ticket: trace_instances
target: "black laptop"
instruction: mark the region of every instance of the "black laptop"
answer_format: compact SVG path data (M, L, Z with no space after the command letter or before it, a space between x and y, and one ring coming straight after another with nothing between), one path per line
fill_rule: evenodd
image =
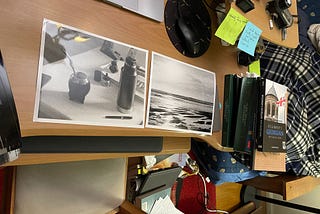
M19 155L21 146L21 136L19 122L14 100L9 81L4 65L2 56L0 51L0 119L0 165L13 160L17 159Z
M182 169L179 165L175 167L167 168L149 172L143 180L138 190L137 195L140 195L154 190L160 188L165 187L169 188L172 187L179 175Z

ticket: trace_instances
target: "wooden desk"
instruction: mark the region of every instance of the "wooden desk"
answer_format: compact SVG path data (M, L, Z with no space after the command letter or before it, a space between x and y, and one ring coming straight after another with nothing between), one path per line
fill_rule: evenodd
M240 13L262 30L262 38L263 38L275 44L290 48L296 48L299 42L299 36L297 19L295 18L292 26L287 29L287 38L283 41L282 38L281 31L276 27L275 22L272 30L270 30L269 24L270 16L265 12L265 8L266 4L270 0L252 0L256 8L246 13L243 13L240 8L237 7L234 2L231 3L231 7ZM289 10L292 15L297 15L297 7L296 0L292 0L292 4Z
M245 67L237 66L237 48L221 46L220 41L214 34L215 28L213 31L211 45L206 53L198 58L189 58L184 56L174 48L169 39L163 22L159 23L133 13L99 1L85 0L80 2L75 0L60 0L49 3L39 0L26 1L18 0L2 2L5 6L0 8L0 46L3 56L5 65L11 85L15 100L20 123L22 136L55 135L100 136L165 136L170 142L177 137L184 141L184 146L180 147L174 143L170 147L171 151L186 151L190 146L190 137L195 137L203 139L216 148L223 149L220 144L221 132L215 133L211 136L207 136L146 128L125 128L98 126L92 126L33 122L38 65L40 53L40 44L42 23L45 18L84 30L98 35L145 49L157 52L204 69L216 72L219 98L222 104L223 98L223 88L224 74L244 71ZM42 163L47 161L46 155L36 155L23 159L28 155L22 155L20 159L16 164L24 164L40 162ZM71 158L67 155L56 156L55 161L89 159L87 155L75 155ZM104 156L92 154L91 158ZM216 24L214 17L212 13L212 23ZM149 67L150 63L151 55L149 55ZM110 155L105 153L105 157Z
M188 58L180 54L171 43L166 33L164 23L155 22L135 14L98 1L88 0L65 0L49 1L35 0L25 1L21 0L11 1L0 1L4 6L0 8L0 46L16 103L21 128L22 136L53 135L104 136L164 136L164 148L162 153L170 153L187 152L190 148L190 137L201 138L216 148L223 150L220 144L221 132L215 133L211 136L205 136L152 129L142 129L76 125L33 122L33 114L35 102L35 97L41 33L41 27L44 18L59 22L109 38L163 54L176 59L211 71L216 72L219 98L221 103L223 102L223 89L224 73L238 73L247 69L237 65L237 49L233 47L224 47L220 45L220 40L214 36L214 29L210 48L204 55L198 58ZM123 153L115 154L106 153L98 154L24 154L15 162L10 163L10 165L35 164L43 163L111 158L119 157L140 156L146 154L137 154Z

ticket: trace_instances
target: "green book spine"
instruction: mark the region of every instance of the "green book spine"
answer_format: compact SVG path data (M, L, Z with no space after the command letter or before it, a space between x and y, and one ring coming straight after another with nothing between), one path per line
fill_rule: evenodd
M233 103L232 120L231 137L232 142L232 146L230 147L233 147L234 143L234 134L236 129L237 113L238 113L239 101L241 89L242 78L237 76L235 76L234 81L234 94L233 98L234 102Z
M233 141L232 136L233 134L232 129L233 117L232 112L233 114L234 92L234 83L235 75L231 74L227 74L224 78L224 92L223 111L223 115L222 136L222 146L227 147L233 147Z
M263 78L259 78L258 81L259 94L258 95L258 105L257 110L258 108L257 119L257 125L256 140L255 147L258 151L262 151L263 147L263 138L264 120L264 113L265 107L264 109L265 103L265 88L266 80Z
M251 154L254 142L255 132L254 134L256 124L257 104L258 91L257 86L257 78L243 77L242 80L240 96L237 116L236 125L234 144L234 150L240 152Z

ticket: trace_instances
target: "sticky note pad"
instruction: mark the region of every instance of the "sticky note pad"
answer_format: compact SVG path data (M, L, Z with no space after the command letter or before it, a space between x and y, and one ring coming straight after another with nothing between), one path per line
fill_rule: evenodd
M248 21L245 17L232 8L231 8L226 16L220 25L215 33L215 37L216 36L232 45L234 45L238 37L241 33L245 26Z
M237 48L238 47L241 50L251 55L252 56L254 56L255 49L260 36L262 32L263 31L249 21L246 25L240 37Z
M250 73L254 73L260 76L260 60L255 60L257 61L253 61L248 67L248 69Z

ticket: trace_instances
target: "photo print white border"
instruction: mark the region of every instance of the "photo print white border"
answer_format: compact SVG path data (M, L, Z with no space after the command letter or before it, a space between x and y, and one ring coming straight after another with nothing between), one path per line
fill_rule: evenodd
M43 19L37 81L35 103L33 121L38 122L104 126L144 128L146 103L147 97L146 97L148 77L148 50L137 47L98 35L47 19ZM136 60L137 64L140 69L140 78L137 74L137 84L134 99L134 104L133 111L125 112L118 110L116 101L120 82L120 73L125 60L130 49L134 49L136 54ZM59 40L67 50L78 51L78 53L68 54L73 62L67 57L53 62L44 57L46 41L46 37L49 32L49 25L56 31L60 27L85 36L90 37L89 42L65 41L69 38ZM85 71L90 82L90 89L83 102L75 101L70 98L68 80L74 70ZM115 65L118 67L118 71L114 73L110 71L112 60L109 55L100 51L105 42L111 44L117 57ZM96 81L95 70L102 71L97 73L103 81ZM90 44L89 49L81 50L84 43ZM145 76L141 76L141 68L143 72ZM43 114L42 112L43 108L47 111ZM141 89L138 96L138 87ZM99 44L91 45L95 42ZM57 29L53 28L55 24ZM55 35L51 35L53 39Z
M148 103L146 120L146 127L160 129L170 130L182 132L194 133L202 135L212 135L216 89L216 77L215 73L174 59L164 55L152 51L150 78L148 98Z

